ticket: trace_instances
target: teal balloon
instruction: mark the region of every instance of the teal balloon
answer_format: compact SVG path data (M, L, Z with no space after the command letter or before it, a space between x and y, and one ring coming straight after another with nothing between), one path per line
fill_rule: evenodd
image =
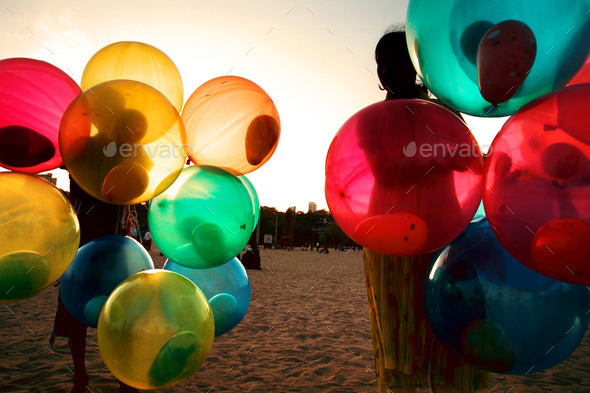
M153 240L161 252L171 260L186 267L205 269L221 265L240 253L247 243L254 228L254 216L255 210L251 193L244 181L223 169L211 166L191 166L182 170L181 174L172 186L151 201L148 216L148 223Z
M120 283L136 273L154 268L152 258L142 245L132 238L126 236L113 234L100 237L93 240L80 247L72 263L60 279L62 300L68 311L80 322L91 327L97 327L100 312L109 295Z
M237 258L232 258L228 263L208 269L193 269L177 264L170 260L166 261L163 269L179 273L194 283L204 294L208 301L214 317L215 327L215 337L221 336L237 326L247 313L251 297L251 287L246 270Z
M488 371L507 374L526 374L545 370L561 362L574 352L587 331L590 305L590 291L584 286L557 281L537 273L518 262L499 244L485 217L471 223L463 233L435 256L427 273L424 285L424 299L426 316L437 338L463 361Z
M252 199L254 210L254 228L258 224L260 213L260 203L258 195L256 190L254 186L250 180L244 175L237 176L244 184L248 190Z
M509 0L487 1L457 0L411 0L408 8L406 26L408 48L418 74L424 83L435 96L462 112L477 116L498 117L511 115L518 109L535 98L565 85L583 64L590 49L590 20L587 13L590 5L587 0L571 0L566 4L549 0L531 0L515 1ZM482 97L478 87L477 52L481 39L492 26L507 20L515 20L526 24L532 31L536 40L537 52L533 65L523 82L511 98L494 106Z
M473 221L478 220L484 218L486 218L486 216L484 208L483 201L480 201L479 207L478 208L472 220Z

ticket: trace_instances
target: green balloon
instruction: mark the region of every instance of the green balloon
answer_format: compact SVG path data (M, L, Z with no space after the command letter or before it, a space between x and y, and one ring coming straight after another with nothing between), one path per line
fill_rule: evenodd
M238 254L246 245L255 226L255 213L260 210L255 208L255 189L249 183L220 168L209 166L192 166L184 169L174 184L164 192L152 200L149 208L148 223L152 237L159 250L171 260L183 266L194 268L210 268L226 263Z

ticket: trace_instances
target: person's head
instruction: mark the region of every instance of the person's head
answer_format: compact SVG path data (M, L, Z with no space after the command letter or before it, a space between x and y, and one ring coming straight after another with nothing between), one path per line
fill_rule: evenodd
M376 47L375 54L378 75L383 89L401 98L416 91L416 72L411 61L406 42L406 36L404 31L394 31L386 34L380 39Z

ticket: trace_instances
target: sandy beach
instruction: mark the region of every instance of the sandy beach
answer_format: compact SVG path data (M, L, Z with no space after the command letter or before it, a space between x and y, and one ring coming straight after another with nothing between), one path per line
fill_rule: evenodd
M371 392L377 391L361 251L344 252L331 250L327 255L306 251L266 250L262 249L262 270L248 270L252 288L252 299L248 313L240 325L226 335L217 338L204 366L189 379L162 392ZM68 392L72 385L72 363L66 338L58 338L53 349L47 346L56 307L57 288L51 286L35 297L24 301L2 305L0 324L0 392ZM525 376L493 375L491 393L557 392L568 393L590 392L590 373L587 366L590 353L590 335L587 334L581 345L570 358L550 370ZM102 361L96 343L96 330L90 328L86 359L90 377L89 392L116 392L119 386ZM156 267L161 267L165 261L154 248L151 252Z

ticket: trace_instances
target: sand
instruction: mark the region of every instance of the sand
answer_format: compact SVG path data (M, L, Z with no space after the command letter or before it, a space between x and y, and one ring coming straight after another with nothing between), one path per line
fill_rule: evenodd
M197 373L180 384L160 391L167 392L377 392L361 251L344 252L331 250L328 255L308 251L262 250L261 252L263 270L248 270L252 288L252 300L248 313L240 325L227 334L216 339L207 361ZM68 392L72 385L72 363L66 338L58 338L53 348L47 347L47 338L52 329L56 304L57 288L51 286L35 297L24 301L2 305L0 324L0 392ZM587 365L590 359L590 335L587 334L582 344L570 358L550 370L525 376L493 375L491 393L555 392L570 393L590 392L590 372ZM96 330L90 328L86 359L90 379L88 392L117 392L118 384L101 360L96 342ZM161 267L165 260L155 248L151 253L157 267Z

